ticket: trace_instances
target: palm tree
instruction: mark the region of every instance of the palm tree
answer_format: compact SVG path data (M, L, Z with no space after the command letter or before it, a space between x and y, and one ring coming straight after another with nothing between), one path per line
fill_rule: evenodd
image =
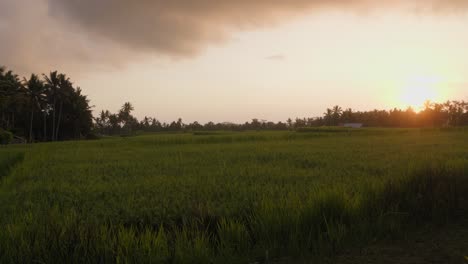
M120 131L120 121L118 115L114 114L110 114L108 118L110 127L112 132L112 133L116 133L119 129Z
M59 74L58 76L60 89L58 90L57 97L59 99L60 103L59 111L56 129L55 132L55 140L58 140L59 131L62 118L63 106L64 103L70 95L73 90L73 86L69 78L64 74Z
M99 116L95 120L98 127L101 133L105 134L106 133L111 133L107 130L109 130L109 119L110 113L107 109L106 111L102 110Z
M130 102L126 102L122 107L119 114L123 122L127 121L129 118L131 114L131 110L132 112L134 109L134 108Z
M333 114L333 110L329 108L327 108L325 113L324 114L324 120L326 121L326 125L329 126L333 125L332 124Z
M43 141L47 141L47 119L49 104L45 95L44 100L41 101L41 107L43 114ZM46 89L44 85L44 93L46 93Z
M55 139L55 135L54 137L56 127L55 124L56 103L57 97L57 92L59 88L60 80L59 80L57 71L53 71L55 72L50 72L49 76L43 74L44 80L45 78L47 92L52 101L51 100L52 114L52 131L51 140L54 141Z
M344 122L354 122L353 110L350 108L348 108L342 112L341 116L341 120Z
M0 124L8 130L15 125L15 114L18 108L18 104L22 96L20 86L20 81L17 75L10 71L6 71L5 67L0 67L0 109L2 116L1 122Z
M9 82L6 76L5 69L4 67L0 67L0 105L1 109L0 109L2 116L1 122L0 124L1 126L5 125L6 126L8 130L8 126L7 117L5 117L5 112L8 116L7 110L8 112L8 107L11 95L11 82Z
M143 128L146 129L148 129L150 126L150 118L149 118L146 116L145 116L141 123Z
M64 103L72 90L73 90L73 86L69 78L64 74L60 74L56 71L50 72L49 76L43 74L46 84L49 95L51 97L52 117L52 141L56 141L58 138L62 116L63 108ZM58 113L56 119L57 107L57 103L59 103L59 108Z
M37 75L34 74L33 73L28 81L25 77L24 80L24 91L27 95L30 101L31 107L30 121L29 134L29 141L32 142L33 140L33 124L34 114L35 110L40 109L40 102L44 99L44 95L45 91L43 82L39 79Z
M343 111L341 107L337 105L333 107L332 111L332 113L333 111L332 116L333 119L334 125L338 125L339 120Z
M123 123L123 127L127 127L129 133L131 133L131 128L130 124L133 118L130 112L134 110L134 108L130 102L126 102L121 108L121 109L118 116L121 123Z

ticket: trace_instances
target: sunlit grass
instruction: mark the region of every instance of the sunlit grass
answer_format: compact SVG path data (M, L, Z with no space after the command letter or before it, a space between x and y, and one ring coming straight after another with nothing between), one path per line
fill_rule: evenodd
M394 130L364 129L341 134L326 130L295 132L259 132L153 135L92 141L37 144L29 148L8 147L0 150L0 164L12 164L10 152L21 153L25 160L11 165L0 186L0 263L24 263L33 262L56 263L122 262L155 263L202 263L213 262L246 263L287 256L297 258L332 254L352 244L364 243L373 239L399 235L420 224L450 222L462 214L468 191L468 133L462 129L451 131L427 130Z

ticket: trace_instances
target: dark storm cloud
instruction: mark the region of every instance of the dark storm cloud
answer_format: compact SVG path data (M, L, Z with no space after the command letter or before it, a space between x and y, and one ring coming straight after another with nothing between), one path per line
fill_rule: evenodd
M108 38L133 48L153 50L176 55L190 55L196 53L204 48L206 44L223 40L229 37L229 32L268 25L282 21L292 16L327 8L343 9L347 10L354 9L358 11L362 9L389 8L403 4L408 8L418 10L455 9L467 6L468 0L366 0L168 0L137 0L133 1L123 0L49 0L52 7L52 15L76 22L89 32Z
M185 57L197 54L211 44L225 41L234 32L273 25L293 17L327 9L351 11L356 12L374 10L402 9L420 12L445 12L464 11L468 5L468 0L393 0L389 1L373 0L132 0L0 0L0 35L2 39L2 46L0 50L0 64L6 64L24 68L52 67L65 64L69 67L78 67L85 62L96 64L117 64L144 54L162 54Z
M0 0L0 66L6 66L23 75L33 72L40 73L50 70L55 70L80 72L91 67L101 67L118 66L134 52L115 44L109 40L88 34L86 30L74 25L73 19L58 21L49 15L49 3L45 0Z

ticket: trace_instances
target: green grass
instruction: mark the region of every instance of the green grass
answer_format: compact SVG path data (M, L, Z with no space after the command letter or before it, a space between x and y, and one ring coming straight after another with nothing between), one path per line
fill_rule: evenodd
M105 263L239 263L264 262L278 258L310 258L324 255L329 256L349 246L391 236L398 236L419 225L448 223L465 214L468 192L468 132L464 129L447 130L427 129L359 129L357 133L337 133L319 130L301 132L249 132L146 135L90 141L37 144L30 147L8 147L0 149L0 235L0 263Z
M21 150L17 150L9 148L8 149L4 149L0 148L0 181L1 181L3 177L7 176L14 167L14 166L22 161L24 157L24 152Z

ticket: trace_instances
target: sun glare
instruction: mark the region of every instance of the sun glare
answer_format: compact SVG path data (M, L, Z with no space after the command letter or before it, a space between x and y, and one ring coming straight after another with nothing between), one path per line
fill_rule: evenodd
M431 77L419 77L411 79L404 85L400 94L400 102L403 107L412 107L416 111L422 110L426 101L436 102L440 100L442 96L441 92L442 90L440 86L441 82L439 78Z

